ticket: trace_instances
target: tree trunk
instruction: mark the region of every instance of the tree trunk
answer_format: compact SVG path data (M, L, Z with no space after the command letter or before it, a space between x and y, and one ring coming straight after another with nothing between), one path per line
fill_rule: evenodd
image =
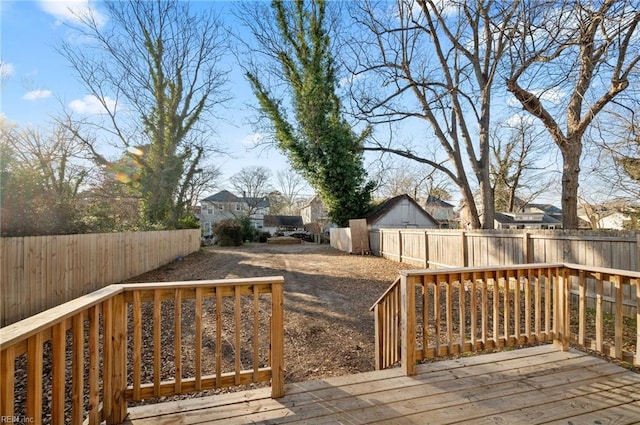
M580 142L580 137L575 140L567 140L563 149L561 149L563 156L562 196L563 229L578 229L578 217L577 213L580 164L582 146Z

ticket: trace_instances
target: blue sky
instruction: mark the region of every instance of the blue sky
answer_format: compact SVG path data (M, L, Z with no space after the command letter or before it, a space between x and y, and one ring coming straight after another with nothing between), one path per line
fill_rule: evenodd
M99 3L86 0L48 0L16 1L0 0L1 61L2 85L0 92L0 119L15 123L20 126L45 127L52 121L51 116L62 113L64 106L80 116L91 114L96 109L87 92L75 78L74 72L66 61L55 49L60 43L73 35L66 25L74 19L69 9L95 7L100 11ZM212 161L222 169L224 178L228 178L244 166L263 165L271 169L273 173L288 166L285 158L275 149L250 149L254 140L259 137L245 121L252 112L245 104L254 100L249 87L239 72L232 72L231 77L233 86L228 87L235 97L224 109L215 113L223 119L216 123L218 142L229 154ZM222 7L226 2L206 2L207 6Z

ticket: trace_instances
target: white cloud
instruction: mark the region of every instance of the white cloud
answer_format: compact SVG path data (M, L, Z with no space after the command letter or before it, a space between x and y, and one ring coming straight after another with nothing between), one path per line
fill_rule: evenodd
M10 79L13 75L15 71L15 69L12 63L9 63L0 61L0 81L4 81Z
M56 25L60 25L60 24L79 21L83 17L93 16L92 17L99 25L103 25L106 20L105 16L99 13L90 0L39 0L39 3L42 10L56 18Z
M259 145L265 141L265 135L261 133L255 133L248 135L241 141L242 145L249 147L254 147Z
M98 98L92 95L86 95L81 99L77 99L70 102L68 106L75 112L80 114L87 115L103 114L105 111L103 104ZM105 96L104 102L109 110L113 112L118 108L115 100Z
M50 90L34 90L28 92L24 94L22 98L26 100L33 100L44 99L50 97L52 93Z

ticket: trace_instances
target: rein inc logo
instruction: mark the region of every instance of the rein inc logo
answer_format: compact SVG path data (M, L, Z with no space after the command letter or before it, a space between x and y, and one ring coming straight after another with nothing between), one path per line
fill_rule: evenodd
M0 416L0 423L13 423L18 424L31 423L35 423L35 418L31 417L23 416Z

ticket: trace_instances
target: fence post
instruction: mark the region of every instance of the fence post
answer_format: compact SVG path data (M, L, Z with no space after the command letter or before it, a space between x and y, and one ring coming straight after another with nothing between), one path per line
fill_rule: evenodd
M402 262L403 247L402 242L402 230L398 230L398 262Z
M401 309L400 313L401 319L401 364L403 373L407 376L411 376L416 374L416 362L415 353L416 335L415 300L415 288L413 278L408 278L404 273L400 280L401 302Z
M426 229L424 232L425 252L425 268L429 268L429 247L428 236L428 232Z
M271 398L279 398L284 396L284 329L283 306L283 282L272 284L272 307L271 327L270 331L271 335L271 345L270 349L271 367Z
M461 266L463 267L467 267L468 265L468 259L467 240L466 233L463 229L461 232L461 252L462 262Z
M531 263L531 261L529 249L529 233L524 231L523 236L523 260L525 264L527 264Z

